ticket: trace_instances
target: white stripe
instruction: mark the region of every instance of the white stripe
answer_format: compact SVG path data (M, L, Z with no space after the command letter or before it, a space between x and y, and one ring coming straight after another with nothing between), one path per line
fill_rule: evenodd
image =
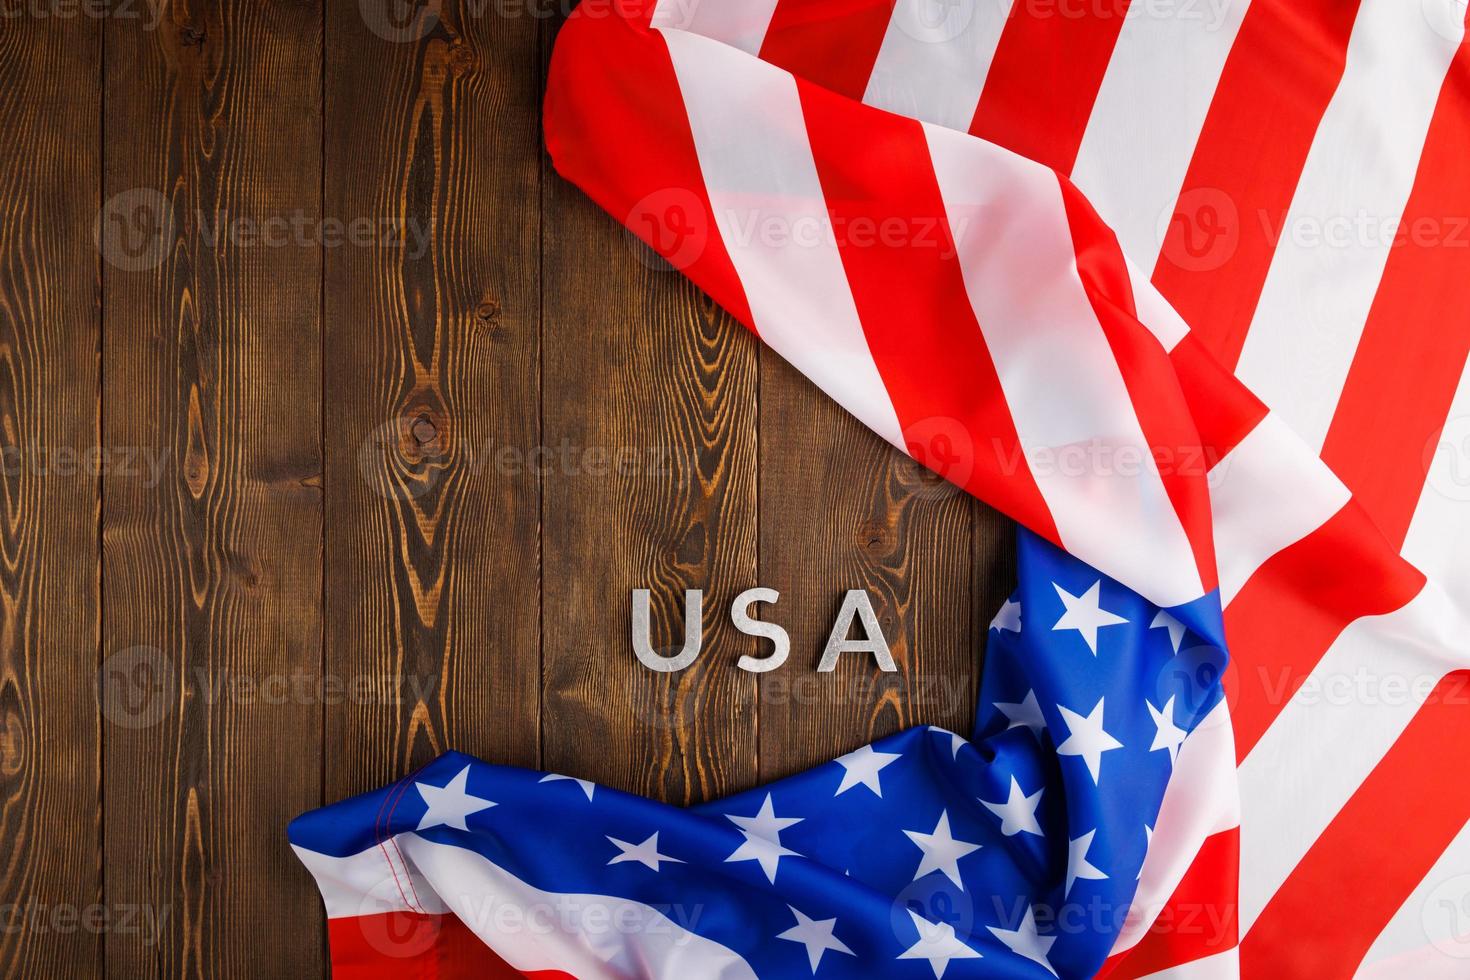
M1151 927L1210 836L1238 827L1240 814L1236 780L1234 739L1227 705L1222 701L1192 732L1181 747L1157 817L1132 907L1110 955L1116 955L1134 947ZM1207 920L1202 918L1203 927L1210 928Z
M1073 168L1072 177L1117 234L1124 252L1143 269L1153 270L1162 244L1162 231L1167 228L1228 55L1249 5L1249 0L1210 0L1206 2L1135 6L1124 23L1106 71Z
M1319 528L1348 502L1351 492L1301 442L1274 414L1269 414L1210 471L1211 507L1222 605L1228 605L1258 568L1271 557Z
M649 22L655 28L686 31L721 42L753 55L758 54L764 40L778 0L662 0L658 0Z
M1463 641L1470 629L1443 591L1431 582L1407 605L1386 615L1360 618L1346 628L1240 766L1241 825L1241 929L1247 932L1271 897L1406 728L1440 679L1447 673L1470 665ZM1269 690L1286 683L1288 673L1259 677Z
M1142 980L1238 980L1240 973L1238 948L1231 949L1148 975Z
M347 917L396 912L444 913L446 909L427 882L404 861L395 841L390 839L377 846L347 857L331 856L293 845L292 850L312 875L322 895L328 917Z
M717 225L745 291L757 332L773 349L866 425L896 446L904 448L901 427L866 342L836 242L807 136L795 83L790 74L717 42L686 33L666 30L666 39L688 114L697 153Z
M1466 363L1445 424L1433 443L1425 446L1426 454L1431 456L1424 487L1405 539L1402 555L1430 578L1440 583L1462 608L1470 609L1470 571L1465 556L1470 553L1470 363Z
M663 977L707 977L722 980L756 980L756 973L740 955L720 943L690 931L652 906L610 895L549 892L535 888L471 850L430 841L411 833L397 837L407 857L431 883L449 909L513 968L521 971L560 970L584 980L638 976ZM547 913L519 928L505 928L505 914L535 915L539 910Z
M969 129L1011 6L1010 0L897 0L862 101L870 105L961 131Z
M1370 948L1357 975L1360 980L1398 980L1407 976L1420 980L1462 980L1470 970L1470 823L1452 841L1429 872L1396 913Z
M1193 551L1164 488L1115 357L1080 280L1070 228L1056 175L1052 171L968 135L926 124L924 128L947 218L953 233L967 293L994 364L1029 467L1056 524L1062 545L1076 556L1128 584L1159 605L1172 606L1197 598L1203 590Z
M1322 446L1389 255L1395 230L1410 194L1431 117L1459 39L1433 28L1424 1L1363 0L1349 44L1344 75L1319 127L1288 212L1236 374L1316 450ZM1256 215L1276 234L1280 215Z

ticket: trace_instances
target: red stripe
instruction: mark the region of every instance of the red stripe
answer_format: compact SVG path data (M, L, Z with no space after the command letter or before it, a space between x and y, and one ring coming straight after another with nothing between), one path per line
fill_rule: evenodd
M1276 247L1279 230L1289 208L1318 125L1343 74L1347 46L1357 8L1356 0L1296 0L1251 4L1223 70L1154 273L1154 283L1226 367L1235 367Z
M1268 903L1241 945L1241 976L1350 977L1380 932L1470 819L1470 781L1448 769L1446 752L1470 743L1470 671L1447 675L1409 726Z
M1423 589L1425 577L1405 561L1385 554L1384 541L1360 507L1350 502L1316 531L1267 560L1225 610L1225 627L1232 659L1225 678L1239 759L1244 759L1344 629L1359 617L1383 614L1402 607Z
M1217 585L1210 506L1206 479L1208 468L1173 362L1165 355L1156 337L1137 320L1129 273L1116 237L1069 179L1059 178L1081 282L1115 358L1138 421L1157 463L1160 479L1190 542L1206 593Z
M1128 12L1130 0L1015 0L999 41L969 131L1069 175L1109 61Z
M411 912L394 912L360 916L328 918L328 933L333 980L493 980L577 980L571 974L554 970L520 973L510 966L455 916Z
M663 36L621 18L583 14L587 7L579 7L562 27L552 56L544 114L545 141L556 169L694 281L741 322L753 326L745 294L714 222L683 100Z
M951 471L965 487L1052 541L1059 540L1055 525L1023 457L1011 414L967 294L921 125L915 120L875 110L799 80L798 87L814 159L834 228L854 230L852 234L839 234L839 250L865 336L904 431L938 418L962 437L949 440L961 455ZM911 235L858 237L855 229L896 225L913 231Z
M1470 157L1470 45L1462 44L1450 71L1430 127L1413 191L1323 448L1323 459L1333 468L1396 548L1401 547L1423 488L1428 465L1470 351L1470 190L1465 169Z
M1170 353L1209 465L1213 466L1231 452L1268 414L1268 408L1222 366L1191 332Z
M1238 915L1237 894L1239 859L1239 830L1232 829L1211 836L1204 841L1198 854L1148 932L1136 946L1108 960L1097 976L1114 980L1131 980L1227 950L1238 942Z
M773 14L759 54L762 59L786 69L794 75L853 99L861 99L864 94L892 14L895 0L779 0ZM736 0L718 0L722 2L740 2Z

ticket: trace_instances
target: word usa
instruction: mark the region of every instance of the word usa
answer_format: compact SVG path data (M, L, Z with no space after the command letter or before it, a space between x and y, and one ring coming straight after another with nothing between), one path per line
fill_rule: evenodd
M871 653L882 671L894 672L896 667L867 593L861 590L848 590L835 619L817 669L820 673L833 671L842 653ZM632 644L638 660L651 670L662 672L680 671L690 666L701 652L703 590L685 590L684 638L682 650L671 656L655 652L651 640L651 590L635 589L632 593ZM783 666L790 653L790 636L780 625L751 618L750 607L757 603L776 603L780 597L776 590L754 587L736 596L731 605L730 618L736 630L748 635L768 639L773 643L770 653L764 657L742 656L737 663L741 669L753 673L767 672ZM855 618L859 621L864 635L859 638L848 638Z

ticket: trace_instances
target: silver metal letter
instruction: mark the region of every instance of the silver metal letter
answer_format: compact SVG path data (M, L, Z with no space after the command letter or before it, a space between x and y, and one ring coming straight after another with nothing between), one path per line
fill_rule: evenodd
M779 592L766 588L752 588L738 595L731 604L731 622L738 631L751 636L769 638L774 645L770 656L760 658L744 655L739 658L738 665L742 670L757 673L767 672L778 668L784 664L790 654L790 638L786 630L777 624L754 620L749 613L749 607L755 603L776 603L779 599Z
M684 646L677 655L670 657L655 652L651 643L651 592L646 589L635 589L632 593L632 617L631 636L635 654L640 662L650 669L659 672L677 672L690 666L700 653L702 642L702 590L685 590Z
M834 670L840 655L845 652L872 652L880 669L886 672L893 672L897 669L866 592L862 590L850 590L846 593L817 669L820 673ZM855 613L860 618L866 636L862 639L847 639Z

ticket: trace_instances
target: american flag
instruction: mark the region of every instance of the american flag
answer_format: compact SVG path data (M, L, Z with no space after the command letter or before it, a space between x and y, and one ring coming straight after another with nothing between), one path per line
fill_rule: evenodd
M974 738L917 728L771 786L685 812L571 780L448 757L386 790L302 817L291 839L324 888L340 975L391 975L406 922L427 976L471 976L489 961L523 973L595 977L876 976L1461 977L1470 975L1470 784L1452 760L1470 741L1470 170L1470 68L1464 0L586 0L561 31L551 68L544 126L554 165L866 425L1023 525L1020 588L992 626ZM576 911L499 927L491 911L559 906L566 897L614 930Z

